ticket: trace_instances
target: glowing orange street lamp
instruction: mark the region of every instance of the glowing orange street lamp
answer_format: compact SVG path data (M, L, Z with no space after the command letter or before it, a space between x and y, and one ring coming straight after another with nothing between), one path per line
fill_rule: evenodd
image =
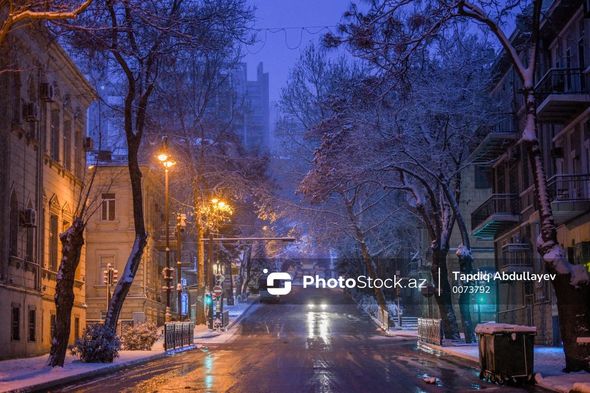
M171 320L171 311L170 307L171 301L172 279L172 272L173 270L170 265L170 254L169 211L169 169L177 163L171 160L168 151L167 139L163 138L163 149L157 156L158 160L161 162L165 169L165 233L166 241L165 250L166 266L163 273L166 283L166 302L165 321L168 322Z

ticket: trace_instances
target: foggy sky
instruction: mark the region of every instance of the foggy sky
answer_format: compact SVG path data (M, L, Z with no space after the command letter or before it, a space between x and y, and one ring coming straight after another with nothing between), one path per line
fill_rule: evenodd
M255 79L256 66L262 60L265 70L269 72L271 111L274 103L279 99L281 89L287 81L289 70L298 59L300 51L309 43L313 41L317 42L328 30L311 29L318 34L313 35L307 32L303 32L299 29L289 29L285 32L258 32L258 42L245 49L245 60L248 66L248 73L249 79ZM341 16L351 2L347 0L249 0L257 8L255 28L299 27L306 26L335 26L340 20Z

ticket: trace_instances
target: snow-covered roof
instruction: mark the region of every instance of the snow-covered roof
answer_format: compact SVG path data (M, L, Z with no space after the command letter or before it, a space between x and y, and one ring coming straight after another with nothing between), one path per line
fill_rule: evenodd
M485 334L508 333L515 333L519 332L536 334L536 327L534 326L514 325L510 324L496 323L490 322L488 323L478 324L476 327L475 332L479 334Z

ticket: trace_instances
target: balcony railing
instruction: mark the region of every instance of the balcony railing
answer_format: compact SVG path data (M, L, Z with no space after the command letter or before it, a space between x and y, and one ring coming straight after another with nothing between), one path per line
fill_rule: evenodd
M590 200L590 174L559 174L548 179L548 190L551 201L586 201Z
M533 265L533 256L530 244L524 243L510 243L502 246L502 256L498 261L498 269L502 271L520 271L532 269Z
M589 85L588 76L583 73L583 70L579 69L570 69L562 68L558 69L554 68L549 70L536 85L535 90L538 98L538 102L541 102L551 94L587 94Z
M518 195L514 194L491 194L493 195L489 198L472 213L471 216L472 230L476 228L494 214L500 214L515 215L519 213L519 202Z

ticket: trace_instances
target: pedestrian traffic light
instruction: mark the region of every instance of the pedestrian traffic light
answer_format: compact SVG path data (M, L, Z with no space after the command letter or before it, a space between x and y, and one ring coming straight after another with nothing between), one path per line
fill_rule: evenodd
M205 305L207 305L208 306L212 304L212 300L211 293L210 295L209 293L204 295L204 301Z

